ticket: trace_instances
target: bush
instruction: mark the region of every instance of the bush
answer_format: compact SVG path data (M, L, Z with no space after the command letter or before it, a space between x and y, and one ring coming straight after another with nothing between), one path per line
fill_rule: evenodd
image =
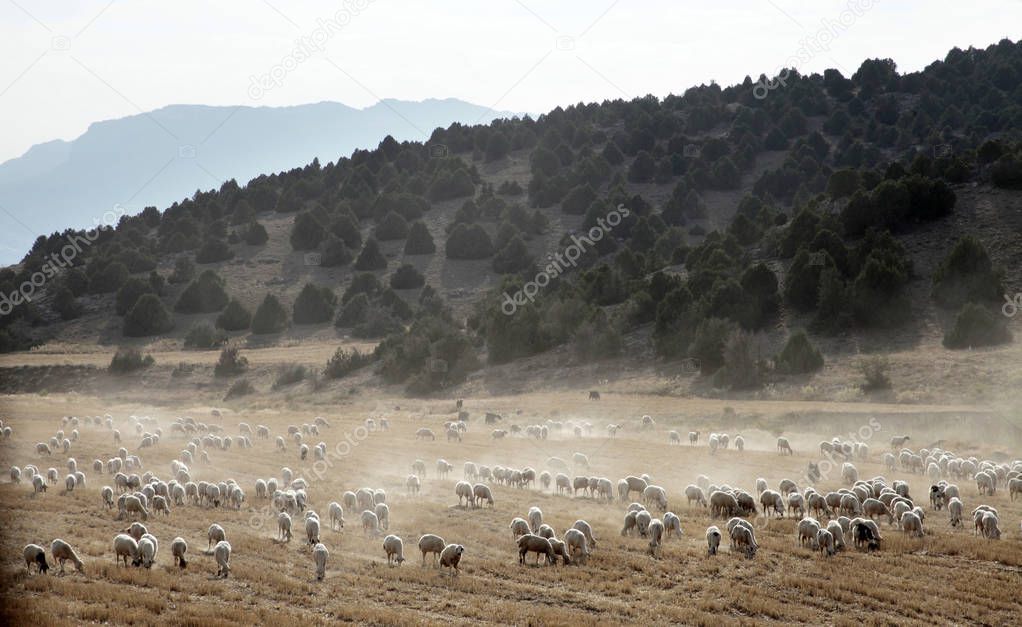
M247 226L244 230L243 238L246 244L253 246L259 246L265 244L269 238L268 234L264 226L257 221L253 220Z
M216 238L212 238L205 241L196 253L196 262L200 264L214 263L224 261L233 258L234 253L223 239Z
M277 333L285 329L287 325L287 313L285 309L278 299L273 294L267 294L262 302L257 309L252 319L251 327L253 334L266 334Z
M321 247L320 267L337 267L346 265L351 262L353 257L351 252L342 240L331 234L327 238Z
M216 319L216 326L227 331L241 331L249 328L252 320L252 314L236 299L232 299Z
M940 305L951 308L957 308L968 302L994 302L1000 300L1004 290L1001 280L1000 273L996 271L983 244L977 239L971 236L965 236L959 240L937 268L933 276L933 296Z
M467 259L471 260L488 258L494 254L493 247L490 237L484 228L477 224L468 225L458 224L452 231L448 237L445 250L446 257L450 259Z
M380 250L376 239L370 237L366 242L361 251L355 263L355 269L365 271L371 271L384 270L387 266L387 262Z
M503 132L496 132L491 134L487 142L485 150L485 158L486 162L490 162L498 160L507 155L511 148L510 142Z
M55 294L52 305L53 310L60 315L61 319L67 321L79 317L83 311L83 306L77 301L73 292L66 287L61 287Z
M130 275L126 266L120 262L108 263L101 271L90 275L89 289L94 293L101 294L115 292L126 282Z
M777 371L788 374L801 374L814 372L822 368L824 361L822 354L814 347L804 331L798 330L789 337L782 350L775 360Z
M888 373L890 368L890 364L887 358L883 356L872 356L874 357L863 358L858 364L858 368L866 382L861 386L864 391L882 390L891 388L891 383Z
M420 221L416 221L410 226L406 242L405 243L404 253L408 255L425 254L432 254L436 252L436 248L432 237L426 225Z
M238 347L226 347L222 349L218 362L213 370L216 377L227 377L239 375L247 370L248 366L248 362L247 358L241 355Z
M375 228L374 235L379 241L386 241L403 239L407 237L409 228L406 219L398 213L391 211L385 216Z
M176 312L192 314L199 313L211 313L219 311L225 307L229 300L224 287L225 283L223 279L212 270L206 270L196 279L192 281L180 296L174 308Z
M181 284L189 282L195 277L195 265L189 257L185 256L180 256L175 261L175 267L169 278L169 282L173 284Z
M370 306L368 296L364 293L359 293L351 298L342 308L334 325L341 328L349 328L365 322L368 316Z
M943 340L943 345L950 349L970 349L975 347L992 346L1012 342L1012 335L1008 328L1004 317L980 305L973 303L967 303L956 318L953 328L946 333Z
M327 232L324 227L311 212L302 212L295 218L290 235L290 243L293 250L299 251L312 250L318 247Z
M108 371L112 374L126 374L138 371L152 366L155 362L152 356L148 354L144 356L137 348L131 347L124 347L117 350L108 367Z
M341 378L373 362L375 358L373 354L362 354L356 349L346 350L339 347L327 363L324 372L324 376L331 379L336 379Z
M252 384L247 380L239 380L232 384L224 398L225 401L235 398L252 394L256 392L256 391Z
M534 261L522 239L516 233L507 243L493 258L492 263L493 270L499 274L511 274L521 272L533 266Z
M151 285L148 281L133 277L128 279L121 287L118 291L115 300L115 311L117 315L124 316L135 304L142 295L149 293L155 293Z
M701 321L696 329L695 335L689 348L689 356L699 361L700 372L704 375L712 375L724 365L724 351L725 343L734 330L734 324L727 320L718 318L709 318Z
M722 353L724 365L715 376L715 385L726 386L736 389L750 389L759 387L762 381L760 365L755 358L753 336L749 333L740 329L736 329L728 337L724 345Z
M285 365L279 370L272 387L275 390L303 381L306 377L308 373L306 367L302 365Z
M123 328L124 335L130 337L143 337L165 333L174 327L169 313L160 299L155 294L144 294L128 312L124 319Z
M995 186L1003 188L1018 188L1022 187L1022 158L1016 156L1011 154L1002 156L991 166L991 179Z
M185 348L190 348L206 350L214 349L223 345L227 340L227 336L223 331L219 331L207 324L199 324L194 326L189 330L184 339L184 344Z
M394 273L390 278L390 286L394 289L413 289L422 287L425 283L425 277L413 266L409 264L402 264Z
M293 307L293 321L297 324L313 324L327 322L333 318L334 310L337 303L337 297L332 290L326 287L321 287L308 282L298 296Z

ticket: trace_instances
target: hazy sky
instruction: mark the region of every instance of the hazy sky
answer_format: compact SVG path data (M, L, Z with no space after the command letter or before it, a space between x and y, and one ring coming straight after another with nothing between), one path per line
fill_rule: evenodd
M805 47L799 69L814 72L835 66L850 75L865 57L893 57L901 70L918 70L953 47L986 46L1004 37L1019 38L1010 28L1022 25L1022 3L1018 0L921 0L913 3L890 0L730 0L717 2L669 0L595 0L547 2L536 0L344 0L332 3L297 0L97 0L0 0L0 161L20 155L33 143L78 137L93 121L120 117L176 103L284 105L333 100L362 108L382 98L418 99L454 97L502 110L542 112L558 105L653 93L659 97L711 79L725 85L762 72L771 73Z

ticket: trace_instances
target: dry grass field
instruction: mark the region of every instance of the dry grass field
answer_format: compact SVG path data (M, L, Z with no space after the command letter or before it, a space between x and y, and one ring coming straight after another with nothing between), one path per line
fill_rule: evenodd
M960 408L911 408L915 415L898 415L896 406L821 403L803 407L806 418L783 428L797 452L783 458L773 450L778 429L771 415L800 410L797 404L730 403L734 414L722 415L723 402L607 394L600 402L588 402L581 391L465 401L471 417L464 442L417 441L415 430L426 425L441 434L443 422L454 418L454 401L375 400L328 412L320 408L224 412L223 431L235 435L240 421L270 426L270 440L254 439L254 449L210 450L210 465L192 464L193 481L235 479L246 491L247 503L239 510L186 505L150 519L148 529L161 541L157 564L150 570L120 567L113 561L112 538L128 525L102 506L99 490L113 478L92 472L92 459L116 456L117 446L106 427L85 426L70 452L88 476L86 487L65 495L61 484L33 497L30 483L10 484L6 468L30 464L66 472L66 454L36 455L34 444L55 434L62 416L112 414L129 451L139 444L128 415L157 417L165 433L157 447L138 451L146 469L165 479L186 440L166 427L179 415L219 424L208 407L183 404L177 413L162 406L106 402L86 396L10 396L0 399L0 413L15 433L0 443L1 619L4 624L306 624L340 620L371 624L455 623L616 624L636 622L686 624L810 623L815 624L1018 624L1022 612L1022 500L1010 501L1006 491L980 498L972 481L959 481L967 512L982 502L999 509L1003 539L991 542L948 525L946 512L927 509L925 538L912 540L882 522L882 550L868 554L849 549L829 558L797 546L793 520L755 520L760 550L752 560L723 551L707 557L703 530L714 522L703 508L687 506L682 491L700 475L753 492L756 477L764 477L773 489L783 477L799 478L822 438L869 432L870 461L857 463L861 476L908 480L916 500L926 502L927 478L885 471L879 462L891 436L906 431L918 446L941 440L945 448L1002 461L1019 458L1020 442L1001 440L993 447L978 429L963 428ZM660 561L648 556L646 539L619 535L626 505L494 485L494 508L460 509L453 489L465 462L541 469L551 455L570 460L576 450L590 456L591 474L612 479L645 472L667 489L671 509L680 515L685 536L668 539ZM310 503L325 519L322 540L330 551L325 580L319 583L299 519L291 543L277 542L275 519L255 496L254 480L278 475L285 465L308 480ZM599 544L586 565L521 566L507 524L536 504L559 536L579 518L591 522ZM404 538L406 563L388 568L380 537L364 536L356 512L345 511L346 527L337 532L326 529L326 504L361 486L386 489L391 532ZM481 417L486 410L501 412L509 422L525 425L552 419L593 422L593 436L580 438L566 432L543 441L514 437L495 442ZM72 543L86 563L86 574L27 574L20 550L29 542L47 545L58 536ZM331 452L329 468L302 462L292 441L286 453L275 452L273 438L293 424L311 423L320 414L333 424L319 436ZM460 576L423 567L415 542L426 532L466 546ZM215 579L215 561L202 553L208 525L223 524L233 548L230 579ZM726 450L710 456L704 437L715 421L743 427L747 451ZM428 470L420 496L407 496L403 483L415 459L425 460ZM188 541L191 561L183 572L174 567L168 545L179 534ZM388 417L391 429L369 433L360 428L367 417ZM437 479L435 468L440 457L456 466L449 479ZM637 426L644 412L657 418L656 428L642 433ZM685 436L690 427L704 431L698 446L690 447ZM667 430L681 430L685 445L668 445ZM826 491L841 486L837 471L821 483ZM615 438L605 435L608 421L624 425Z

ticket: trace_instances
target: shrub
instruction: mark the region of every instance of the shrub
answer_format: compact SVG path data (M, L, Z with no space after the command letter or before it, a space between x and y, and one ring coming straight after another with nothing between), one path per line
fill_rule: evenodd
M194 326L189 330L184 339L184 347L189 348L207 350L214 349L223 345L227 340L227 336L223 331L219 331L207 324L199 324Z
M219 311L225 307L229 299L224 289L225 281L212 270L206 270L190 283L180 296L174 308L176 312L193 314L198 313L211 313Z
M370 237L366 242L361 251L355 263L355 269L365 271L371 271L384 270L387 266L387 262L380 250L376 239Z
M882 390L891 388L891 383L888 373L890 369L890 364L888 359L883 356L874 356L861 359L858 364L858 369L866 381L862 386L864 391Z
M425 254L432 254L436 252L436 248L432 237L426 225L420 221L416 221L410 226L406 242L405 243L404 253L408 255Z
M216 326L227 331L239 331L248 329L251 324L252 318L252 314L236 299L232 299L216 319Z
M306 367L302 365L286 365L281 367L273 384L272 388L276 390L286 386L301 382L305 379L308 373Z
M324 376L331 379L336 379L341 378L373 362L375 358L373 354L362 354L356 348L349 351L339 347L327 363L324 372Z
M77 301L73 292L66 287L61 287L54 296L52 307L54 311L60 315L61 319L67 321L79 317L83 311L82 305Z
M353 249L360 248L362 244L362 238L357 219L348 212L339 215L330 226L330 231L337 237L342 240L349 249Z
M290 243L293 250L300 251L316 249L323 239L326 233L325 229L311 212L302 212L295 218L290 235Z
M945 307L959 307L968 302L993 302L999 300L1004 290L1001 280L1000 273L996 271L983 244L977 239L971 236L965 236L959 240L937 268L933 276L933 296L938 303Z
M514 234L502 249L497 252L492 261L492 266L494 271L499 274L509 274L521 272L533 266L534 261L521 237Z
M334 310L337 303L337 298L333 291L328 288L315 285L307 282L298 296L293 307L293 321L297 324L311 324L327 322L333 318Z
M750 389L759 387L762 381L760 365L755 357L753 335L740 329L736 329L728 337L722 350L723 366L715 376L715 384L728 386L734 389Z
M486 162L490 162L498 160L507 155L511 148L510 142L504 133L500 132L496 132L491 134L487 142L485 150L485 158Z
M195 265L189 257L185 256L180 256L175 261L175 267L169 278L169 282L173 284L180 284L189 282L194 278L195 272Z
M117 292L115 300L115 311L118 316L125 316L143 294L154 293L152 287L148 281L133 277L128 279Z
M400 332L403 328L399 321L388 311L380 309L372 311L366 316L366 320L359 324L355 325L351 332L354 337L370 339L384 337L393 333Z
M321 247L320 267L337 267L346 265L352 261L352 253L342 240L331 234L332 235L328 235Z
M247 226L244 230L243 238L246 244L253 246L260 246L266 243L269 238L268 234L264 226L257 221L253 220Z
M448 237L445 252L447 259L483 259L493 255L493 247L490 237L484 228L477 224L468 225L458 224Z
M235 376L240 374L247 370L248 366L248 362L247 358L241 355L238 347L223 347L218 361L214 369L214 375L217 377L226 377Z
M353 327L366 321L369 310L369 299L365 293L359 293L351 298L342 308L334 325L343 328L348 328Z
M789 337L782 350L775 360L777 370L783 373L792 374L799 374L815 372L822 368L824 361L822 354L814 347L804 331L798 330Z
M376 227L374 233L375 238L381 241L386 241L403 239L407 237L409 228L406 219L398 213L391 211L384 217Z
M701 321L696 329L695 334L688 352L690 357L699 360L700 372L705 375L713 374L724 365L724 347L727 340L731 335L734 329L734 324L727 320L718 318L709 318Z
M216 238L210 238L204 242L196 253L196 262L200 264L214 263L224 261L233 258L234 253L223 239Z
M278 299L273 294L267 294L262 302L257 309L252 319L251 327L253 334L266 334L277 333L285 329L287 325L287 313L285 309Z
M143 337L165 333L174 327L169 313L160 299L155 294L144 294L128 312L124 319L123 328L124 335L130 337Z
M980 305L973 303L967 303L956 318L954 325L944 336L943 345L950 349L962 349L1002 344L1012 342L1012 335L1008 328L1004 317Z
M252 384L247 380L239 380L232 384L224 398L225 401L235 398L252 394L256 392L256 391Z
M1008 154L1000 157L991 168L991 178L995 186L1003 188L1018 188L1022 187L1022 158L1012 154Z
M108 264L100 271L90 275L89 289L94 293L101 294L115 292L126 282L129 277L129 272L126 266L120 262L114 262Z
M108 367L108 371L112 374L126 374L144 369L152 366L155 362L152 356L148 354L144 355L136 348L132 347L124 347L118 349L112 359Z
M649 152L644 150L639 152L628 170L628 180L633 183L646 183L652 181L656 170L656 162Z
M390 278L390 286L394 289L413 289L422 287L425 283L425 277L413 266L409 264L402 264L394 273Z

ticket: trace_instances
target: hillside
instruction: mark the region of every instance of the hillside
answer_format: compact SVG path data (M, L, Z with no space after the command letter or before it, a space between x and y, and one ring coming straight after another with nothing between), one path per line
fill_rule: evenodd
M1022 45L1005 40L984 50L954 50L919 73L899 74L890 60L866 60L850 78L835 70L803 77L792 70L760 99L753 78L725 89L715 84L689 88L683 95L576 105L531 118L437 129L425 144L385 137L375 149L197 193L160 211L149 209L106 230L33 298L0 321L0 344L6 350L110 354L116 346L131 345L152 352L166 381L187 343L218 350L226 340L251 352L282 346L316 347L375 346L372 365L349 363L361 383L413 394L451 393L493 380L503 394L570 379L585 387L635 374L662 380L649 388L680 394L863 400L861 354L890 353L891 391L878 379L875 393L902 402L969 400L1013 404L1019 354L1010 338L1019 321L1000 314L1004 296L1022 290L1019 274L1022 167ZM4 295L11 293L66 244L67 232L39 241L21 265L0 275ZM612 213L628 213L564 272L551 261ZM557 276L509 315L501 311L504 293L513 294L541 273ZM257 394L270 393L275 373L269 367L253 376ZM799 329L807 329L810 343L784 350ZM242 321L215 328L226 306ZM952 385L965 373L972 383L969 389ZM225 382L202 393L223 395Z
M226 179L246 180L266 172L274 172L318 158L325 162L377 144L388 133L399 139L422 140L436 127L446 127L455 122L474 124L509 115L455 99L414 102L386 100L360 110L333 101L286 107L174 105L132 116L94 123L79 137L71 141L58 140L34 146L22 156L0 164L0 194L5 210L23 225L0 234L0 264L15 263L32 244L36 233L48 233L66 228L91 228L94 219L119 206L132 215L146 206L164 207L198 189L206 189Z

